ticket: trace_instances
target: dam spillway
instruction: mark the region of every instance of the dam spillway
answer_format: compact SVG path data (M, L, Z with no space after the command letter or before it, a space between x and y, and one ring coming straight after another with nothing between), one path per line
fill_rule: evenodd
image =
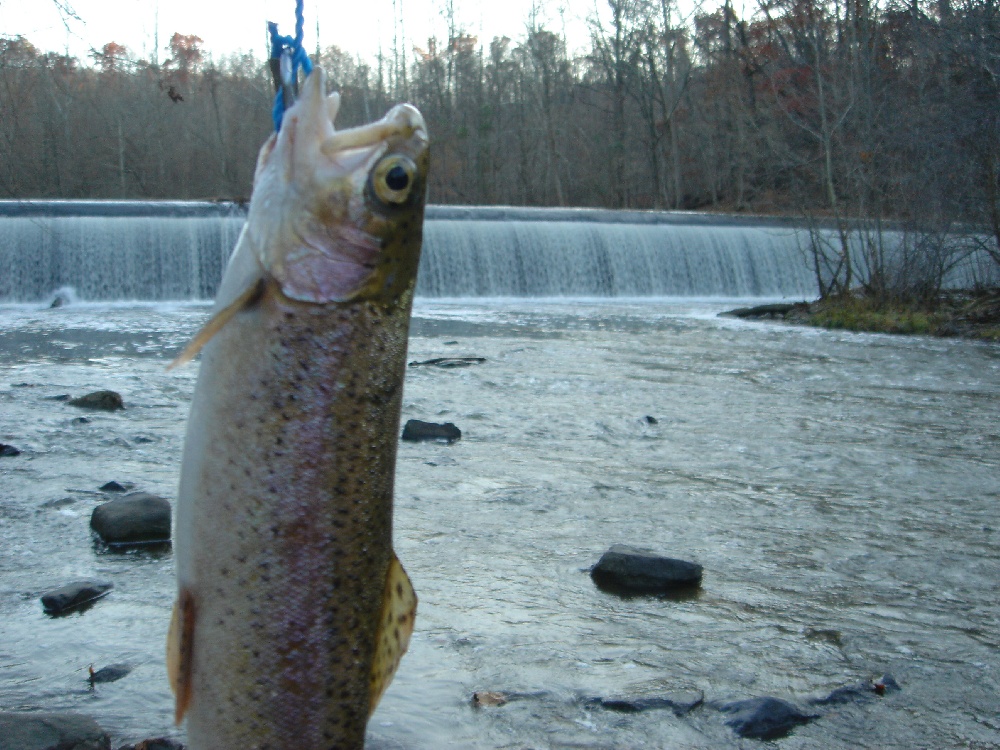
M816 283L803 248L809 236L787 221L678 212L428 206L417 295L425 297L809 297L816 295ZM62 287L72 287L82 301L211 299L245 220L245 205L222 202L164 201L0 201L0 302L38 302Z

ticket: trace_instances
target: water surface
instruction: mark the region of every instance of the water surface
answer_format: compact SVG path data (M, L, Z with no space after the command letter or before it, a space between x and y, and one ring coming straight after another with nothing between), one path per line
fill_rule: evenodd
M995 512L1000 491L1000 347L991 344L818 331L715 318L730 302L714 300L476 300L418 302L409 359L481 355L487 362L464 369L409 368L402 417L455 422L464 433L456 445L401 444L397 485L396 548L422 600L411 650L370 726L373 748L732 748L762 746L736 737L710 707L679 719L666 710L624 715L589 706L586 698L700 689L711 702L770 694L799 702L889 671L904 686L901 694L835 709L781 741L782 748L996 747L1000 742L998 681L1000 545ZM0 306L0 441L18 446L22 456L0 459L0 710L75 710L90 714L120 743L159 735L184 736L173 724L161 652L173 593L171 553L112 555L93 547L88 524L99 486L112 479L174 499L186 413L198 366L165 372L164 365L205 318L205 305L79 305L53 310ZM702 594L681 601L615 597L595 589L586 571L610 544L628 542L705 565ZM48 589L85 576L113 580L115 591L85 612L55 619L43 615L38 597ZM122 392L128 409L115 414L81 412L52 397L106 388ZM136 669L120 682L89 688L86 667L129 661ZM508 691L524 697L499 708L474 710L468 700L476 690Z

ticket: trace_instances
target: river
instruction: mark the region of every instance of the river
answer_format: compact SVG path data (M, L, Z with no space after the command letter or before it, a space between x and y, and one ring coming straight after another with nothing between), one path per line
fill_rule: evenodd
M965 341L831 332L718 318L735 300L660 299L418 299L410 345L410 360L477 355L486 362L458 370L416 366L408 370L403 417L456 423L464 435L455 445L402 443L398 461L396 547L420 597L416 634L395 681L369 725L371 748L737 748L770 746L737 737L710 703L770 694L802 705L843 686L891 672L902 691L816 711L823 715L779 742L782 748L1000 747L1000 521L1000 345ZM93 716L118 744L155 736L176 736L162 648L174 592L171 552L111 554L93 546L88 523L109 479L175 499L184 424L198 365L165 372L164 366L206 317L206 304L75 304L52 310L21 304L0 305L0 439L23 452L0 460L0 710L73 710ZM677 600L648 597L625 599L597 590L586 571L613 543L628 543L705 565L700 594ZM112 580L113 593L82 613L56 618L44 615L38 598L45 591L82 577ZM589 698L659 694L676 690L702 691L707 704L680 718L663 709L626 715L595 706ZM108 388L122 392L127 408L119 413L82 412L53 397ZM86 670L124 661L135 668L125 679L90 688ZM479 690L504 691L516 699L501 707L473 708L469 698Z

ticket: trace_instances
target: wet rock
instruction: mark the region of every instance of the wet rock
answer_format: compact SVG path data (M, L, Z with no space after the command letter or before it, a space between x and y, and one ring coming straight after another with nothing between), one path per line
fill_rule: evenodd
M98 506L93 510L90 524L93 531L108 545L129 545L169 541L171 534L171 507L169 501L161 497L145 492L135 492Z
M70 420L71 424L87 424L91 422L90 418L84 417L77 417Z
M862 702L891 693L900 691L901 688L891 674L885 674L880 677L837 688L825 696L810 700L809 704L820 706Z
M815 714L807 714L791 703L774 697L760 697L721 705L719 710L730 717L724 721L730 727L741 737L765 740L777 739L785 736L796 727L808 723L819 716Z
M68 612L94 601L106 595L113 587L112 582L104 581L85 580L75 582L42 594L41 601L46 614L57 615Z
M0 750L110 750L110 739L91 717L73 713L41 713L1 712L0 717Z
M135 486L131 483L127 483L123 484L113 480L111 480L100 487L99 489L104 492L126 492Z
M70 401L71 397L69 394L59 394L59 395L44 397L44 400L58 401L61 402Z
M125 745L117 750L184 750L185 746L177 740L160 737L162 738L148 739L133 745Z
M591 570L591 577L599 587L618 593L669 593L697 588L702 581L703 566L692 562L660 556L652 552L625 545L613 545Z
M0 457L12 457L20 455L21 451L15 447L11 445L0 443Z
M652 425L656 425L658 424L658 420L654 417L650 415L645 415L644 419L646 423Z
M133 670L132 666L126 663L119 663L107 666L95 671L91 666L88 679L91 685L108 683L117 681L125 677Z
M746 319L784 319L791 314L807 309L809 305L805 302L797 302L795 303L781 303L767 304L746 308L740 308L721 313L719 315Z
M587 703L606 709L626 713L636 713L650 710L665 709L671 710L678 717L685 715L699 706L704 702L704 695L701 691L691 690L689 691L676 691L656 696L622 697L600 698L592 699Z
M471 702L474 707L493 707L505 705L508 701L508 697L503 693L491 691L480 691L473 694Z
M433 441L449 443L455 442L461 438L461 430L452 423L438 424L412 419L407 421L404 427L401 438L406 441Z
M73 406L95 410L112 411L124 409L124 405L121 395L116 392L108 390L101 390L70 400L68 403Z
M487 358L471 356L473 357L442 357L421 361L413 361L409 363L409 367L424 366L433 366L448 369L467 367L485 362Z

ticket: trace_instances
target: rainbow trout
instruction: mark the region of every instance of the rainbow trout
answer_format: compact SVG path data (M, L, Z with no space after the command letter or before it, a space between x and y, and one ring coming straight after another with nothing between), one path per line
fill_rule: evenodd
M419 257L429 157L426 127L417 109L400 104L377 123L341 131L334 130L339 95L325 96L325 76L318 68L304 81L302 97L286 111L282 127L260 150L247 222L223 277L213 317L174 364L204 351L187 429L179 491L175 542L178 594L168 638L168 669L175 694L177 722L186 718L190 750L362 748L368 720L410 641L417 598L392 549L393 484L409 323Z

